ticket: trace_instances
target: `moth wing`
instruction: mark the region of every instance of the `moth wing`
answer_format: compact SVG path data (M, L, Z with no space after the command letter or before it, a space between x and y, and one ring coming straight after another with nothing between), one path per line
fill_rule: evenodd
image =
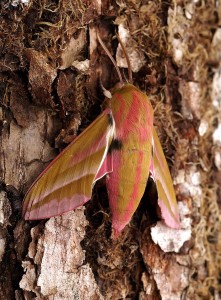
M25 196L23 203L23 215L26 220L34 220L47 218L58 215L71 210L83 204L91 198L93 185L97 180L113 170L111 153L107 155L109 147L113 138L114 130L114 124L110 110L106 109L103 113L57 156L39 176L30 188Z
M174 189L169 169L158 137L155 128L153 128L153 157L151 163L150 171L154 180L156 184L158 195L158 204L160 207L162 216L168 226L172 228L180 228L180 222L177 203Z

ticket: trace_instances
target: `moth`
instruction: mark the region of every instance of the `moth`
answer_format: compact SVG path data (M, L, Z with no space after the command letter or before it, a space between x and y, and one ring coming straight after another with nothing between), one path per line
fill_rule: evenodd
M161 210L162 217L168 226L174 228L180 228L180 223L177 202L170 173L160 142L153 124L153 109L147 96L131 83L124 83L115 62L106 47L98 36L98 40L113 62L120 78L120 84L112 91L112 97L108 102L107 108L75 139L52 161L31 186L25 196L23 203L23 217L27 220L32 220L48 218L62 214L81 206L91 198L93 187L97 180L105 176L112 219L112 237L117 237L123 229L130 221L139 204L144 193L149 175L155 180L158 196L158 204Z

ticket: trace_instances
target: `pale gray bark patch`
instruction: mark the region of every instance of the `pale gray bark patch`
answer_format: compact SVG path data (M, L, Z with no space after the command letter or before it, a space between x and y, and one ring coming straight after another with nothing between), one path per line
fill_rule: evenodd
M38 225L31 230L32 241L29 247L28 255L32 262L28 261L23 261L23 267L26 273L23 277L20 283L20 287L27 291L32 291L37 294L38 299L44 299L45 296L48 299L66 300L77 299L103 299L99 291L92 272L88 264L84 263L85 255L80 243L84 237L85 231L85 227L87 223L84 214L84 208L80 208L58 217L52 218L46 222L44 232L41 234L38 229Z
M10 223L9 222L9 218L11 214L11 207L8 199L7 198L6 192L2 191L0 193L0 262L2 261L5 250L6 245L7 231L7 227Z
M47 112L36 110L36 120L31 122L28 127L24 128L18 127L13 120L8 126L8 129L3 130L2 135L1 160L2 169L4 169L3 178L6 184L14 185L18 190L25 184L28 179L29 183L33 181L33 177L36 177L36 170L42 165L50 160L54 152L47 141L41 138L47 135L47 129L52 119L48 116Z

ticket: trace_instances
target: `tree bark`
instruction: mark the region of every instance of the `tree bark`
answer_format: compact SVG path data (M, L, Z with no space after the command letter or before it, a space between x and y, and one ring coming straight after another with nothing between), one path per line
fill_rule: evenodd
M219 2L209 1L170 2L152 1L103 1L3 0L0 4L0 30L1 34L0 49L0 120L1 124L0 171L0 299L143 299L177 300L182 299L221 299L220 289L221 217L220 213L221 137L220 109L221 105L220 68L221 32L220 28L221 8ZM101 179L94 188L92 199L83 207L48 220L25 222L21 216L21 203L25 193L38 175L58 153L98 116L104 106L103 87L110 90L118 80L116 70L96 39L97 32L115 58L123 74L127 78L127 63L115 37L115 30L119 35L129 56L135 85L148 95L154 108L154 124L160 137L173 179L181 218L181 230L173 230L165 226L157 216L157 204L150 192L152 183L148 181L146 192L133 218L117 240L111 240L111 220L105 183Z

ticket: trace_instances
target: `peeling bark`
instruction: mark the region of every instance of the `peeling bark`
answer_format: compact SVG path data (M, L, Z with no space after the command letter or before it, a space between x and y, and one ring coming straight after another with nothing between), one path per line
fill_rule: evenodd
M42 229L42 224L32 228L31 235L32 241L29 247L28 256L32 261L23 261L23 267L26 272L20 283L22 290L35 292L39 300L48 295L48 299L103 299L100 293L89 265L84 263L85 255L80 243L85 234L85 227L87 223L84 214L84 209L82 208L66 214L62 217L51 218Z

